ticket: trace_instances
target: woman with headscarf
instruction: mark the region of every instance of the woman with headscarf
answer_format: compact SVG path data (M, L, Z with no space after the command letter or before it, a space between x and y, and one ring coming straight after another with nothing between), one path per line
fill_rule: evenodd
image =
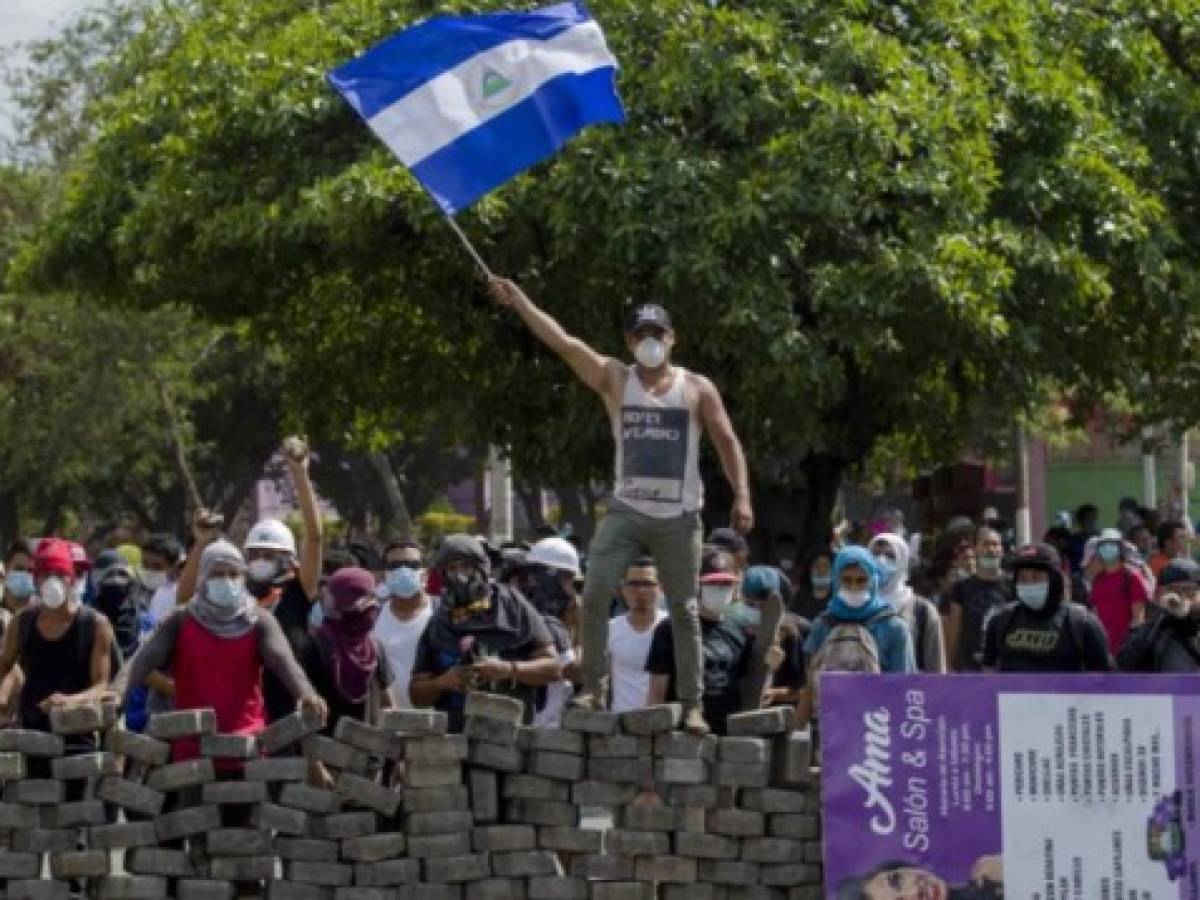
M880 595L901 616L912 631L917 668L920 672L943 674L947 672L946 652L941 620L936 605L929 600L916 594L909 585L909 549L907 543L895 534L881 533L871 540L870 549L880 571Z
M821 672L854 671L881 673L914 673L916 668L911 632L900 616L880 594L880 573L875 559L865 547L851 545L840 550L835 558L833 570L834 592L827 609L813 623L804 647L809 666L809 673L796 710L802 723L814 716Z
M379 709L392 706L388 690L392 677L386 654L372 633L381 609L374 578L370 572L356 566L338 569L327 581L322 599L324 615L322 623L313 630L314 658L304 660L305 669L318 692L325 700L330 710L325 732L332 734L342 716L373 723L377 719Z
M303 666L318 694L324 699L329 711L324 733L332 736L339 720L346 717L377 725L379 710L392 705L389 689L393 679L385 651L373 632L380 610L375 579L371 573L359 567L345 567L334 572L324 586L321 598L323 617L320 625L312 629L312 648L303 661ZM320 762L310 762L310 781L318 786L332 787L335 780Z
M205 547L200 557L198 587L195 598L169 615L140 649L114 687L127 699L132 688L143 683L151 672L170 669L174 677L176 710L213 708L219 734L258 735L267 725L261 684L264 668L280 678L305 714L323 721L327 714L326 704L314 691L291 650L274 615L258 606L245 585L246 564L239 550L225 540L216 540ZM173 742L173 758L179 762L199 756L198 739L192 738ZM237 769L235 761L218 760L218 769Z

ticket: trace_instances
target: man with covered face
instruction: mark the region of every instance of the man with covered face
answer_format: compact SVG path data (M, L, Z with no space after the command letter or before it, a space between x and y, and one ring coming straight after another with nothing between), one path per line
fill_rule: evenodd
M561 669L552 638L538 611L516 591L491 579L489 558L479 540L460 533L445 538L435 557L435 569L440 573L444 586L442 600L419 641L409 689L414 707L433 707L448 713L451 730L461 731L467 689L474 687L515 697L525 703L525 723L532 724L537 690L559 679Z
M1161 570L1155 599L1147 608L1146 621L1132 630L1117 655L1118 669L1126 672L1188 674L1200 673L1200 565L1188 558L1177 558Z
M1066 599L1060 559L1056 550L1047 544L1031 544L1021 548L1015 553L1012 563L1014 598L996 611L985 623L982 662L984 671L1031 673L1052 672L1111 671L1112 664L1105 632L1098 618L1085 608Z
M582 641L584 686L573 702L582 708L599 709L606 705L608 668L606 653L610 601L631 563L646 554L654 557L671 615L677 675L677 694L685 709L684 728L695 733L708 732L702 709L702 656L697 594L701 550L703 494L698 462L701 433L709 434L732 490L731 526L743 534L751 530L753 518L746 461L718 389L706 378L671 363L675 334L668 311L656 304L643 304L630 310L624 327L626 347L634 364L607 357L570 334L508 279L492 278L489 287L497 302L515 311L532 333L567 363L577 377L603 399L610 420L616 452L612 499L590 547L589 566L584 588Z

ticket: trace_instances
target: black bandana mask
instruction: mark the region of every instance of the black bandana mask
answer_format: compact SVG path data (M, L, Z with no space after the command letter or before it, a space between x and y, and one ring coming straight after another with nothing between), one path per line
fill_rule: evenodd
M113 583L101 585L97 591L95 605L97 609L110 619L114 618L116 613L124 606L130 596L132 585L129 581L125 583Z
M490 599L488 582L485 576L476 569L467 574L447 575L445 581L445 598L450 603L452 620L458 622L470 617L487 611L490 607Z
M563 586L559 574L551 569L531 573L522 583L522 590L535 608L544 615L561 620L567 612L573 599Z

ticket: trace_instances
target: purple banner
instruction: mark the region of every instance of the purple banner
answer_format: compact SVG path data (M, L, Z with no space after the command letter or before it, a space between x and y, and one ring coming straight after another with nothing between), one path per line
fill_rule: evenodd
M972 675L936 676L823 675L820 724L827 897L843 900L1004 900L1200 900L1200 833L1197 755L1200 745L1200 677L1105 675Z

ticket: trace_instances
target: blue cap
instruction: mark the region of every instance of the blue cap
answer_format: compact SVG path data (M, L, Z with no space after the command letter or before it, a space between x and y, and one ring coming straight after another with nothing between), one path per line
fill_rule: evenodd
M782 594L780 577L778 571L773 567L760 565L748 568L744 575L742 583L742 596L750 598L758 598L773 594Z

